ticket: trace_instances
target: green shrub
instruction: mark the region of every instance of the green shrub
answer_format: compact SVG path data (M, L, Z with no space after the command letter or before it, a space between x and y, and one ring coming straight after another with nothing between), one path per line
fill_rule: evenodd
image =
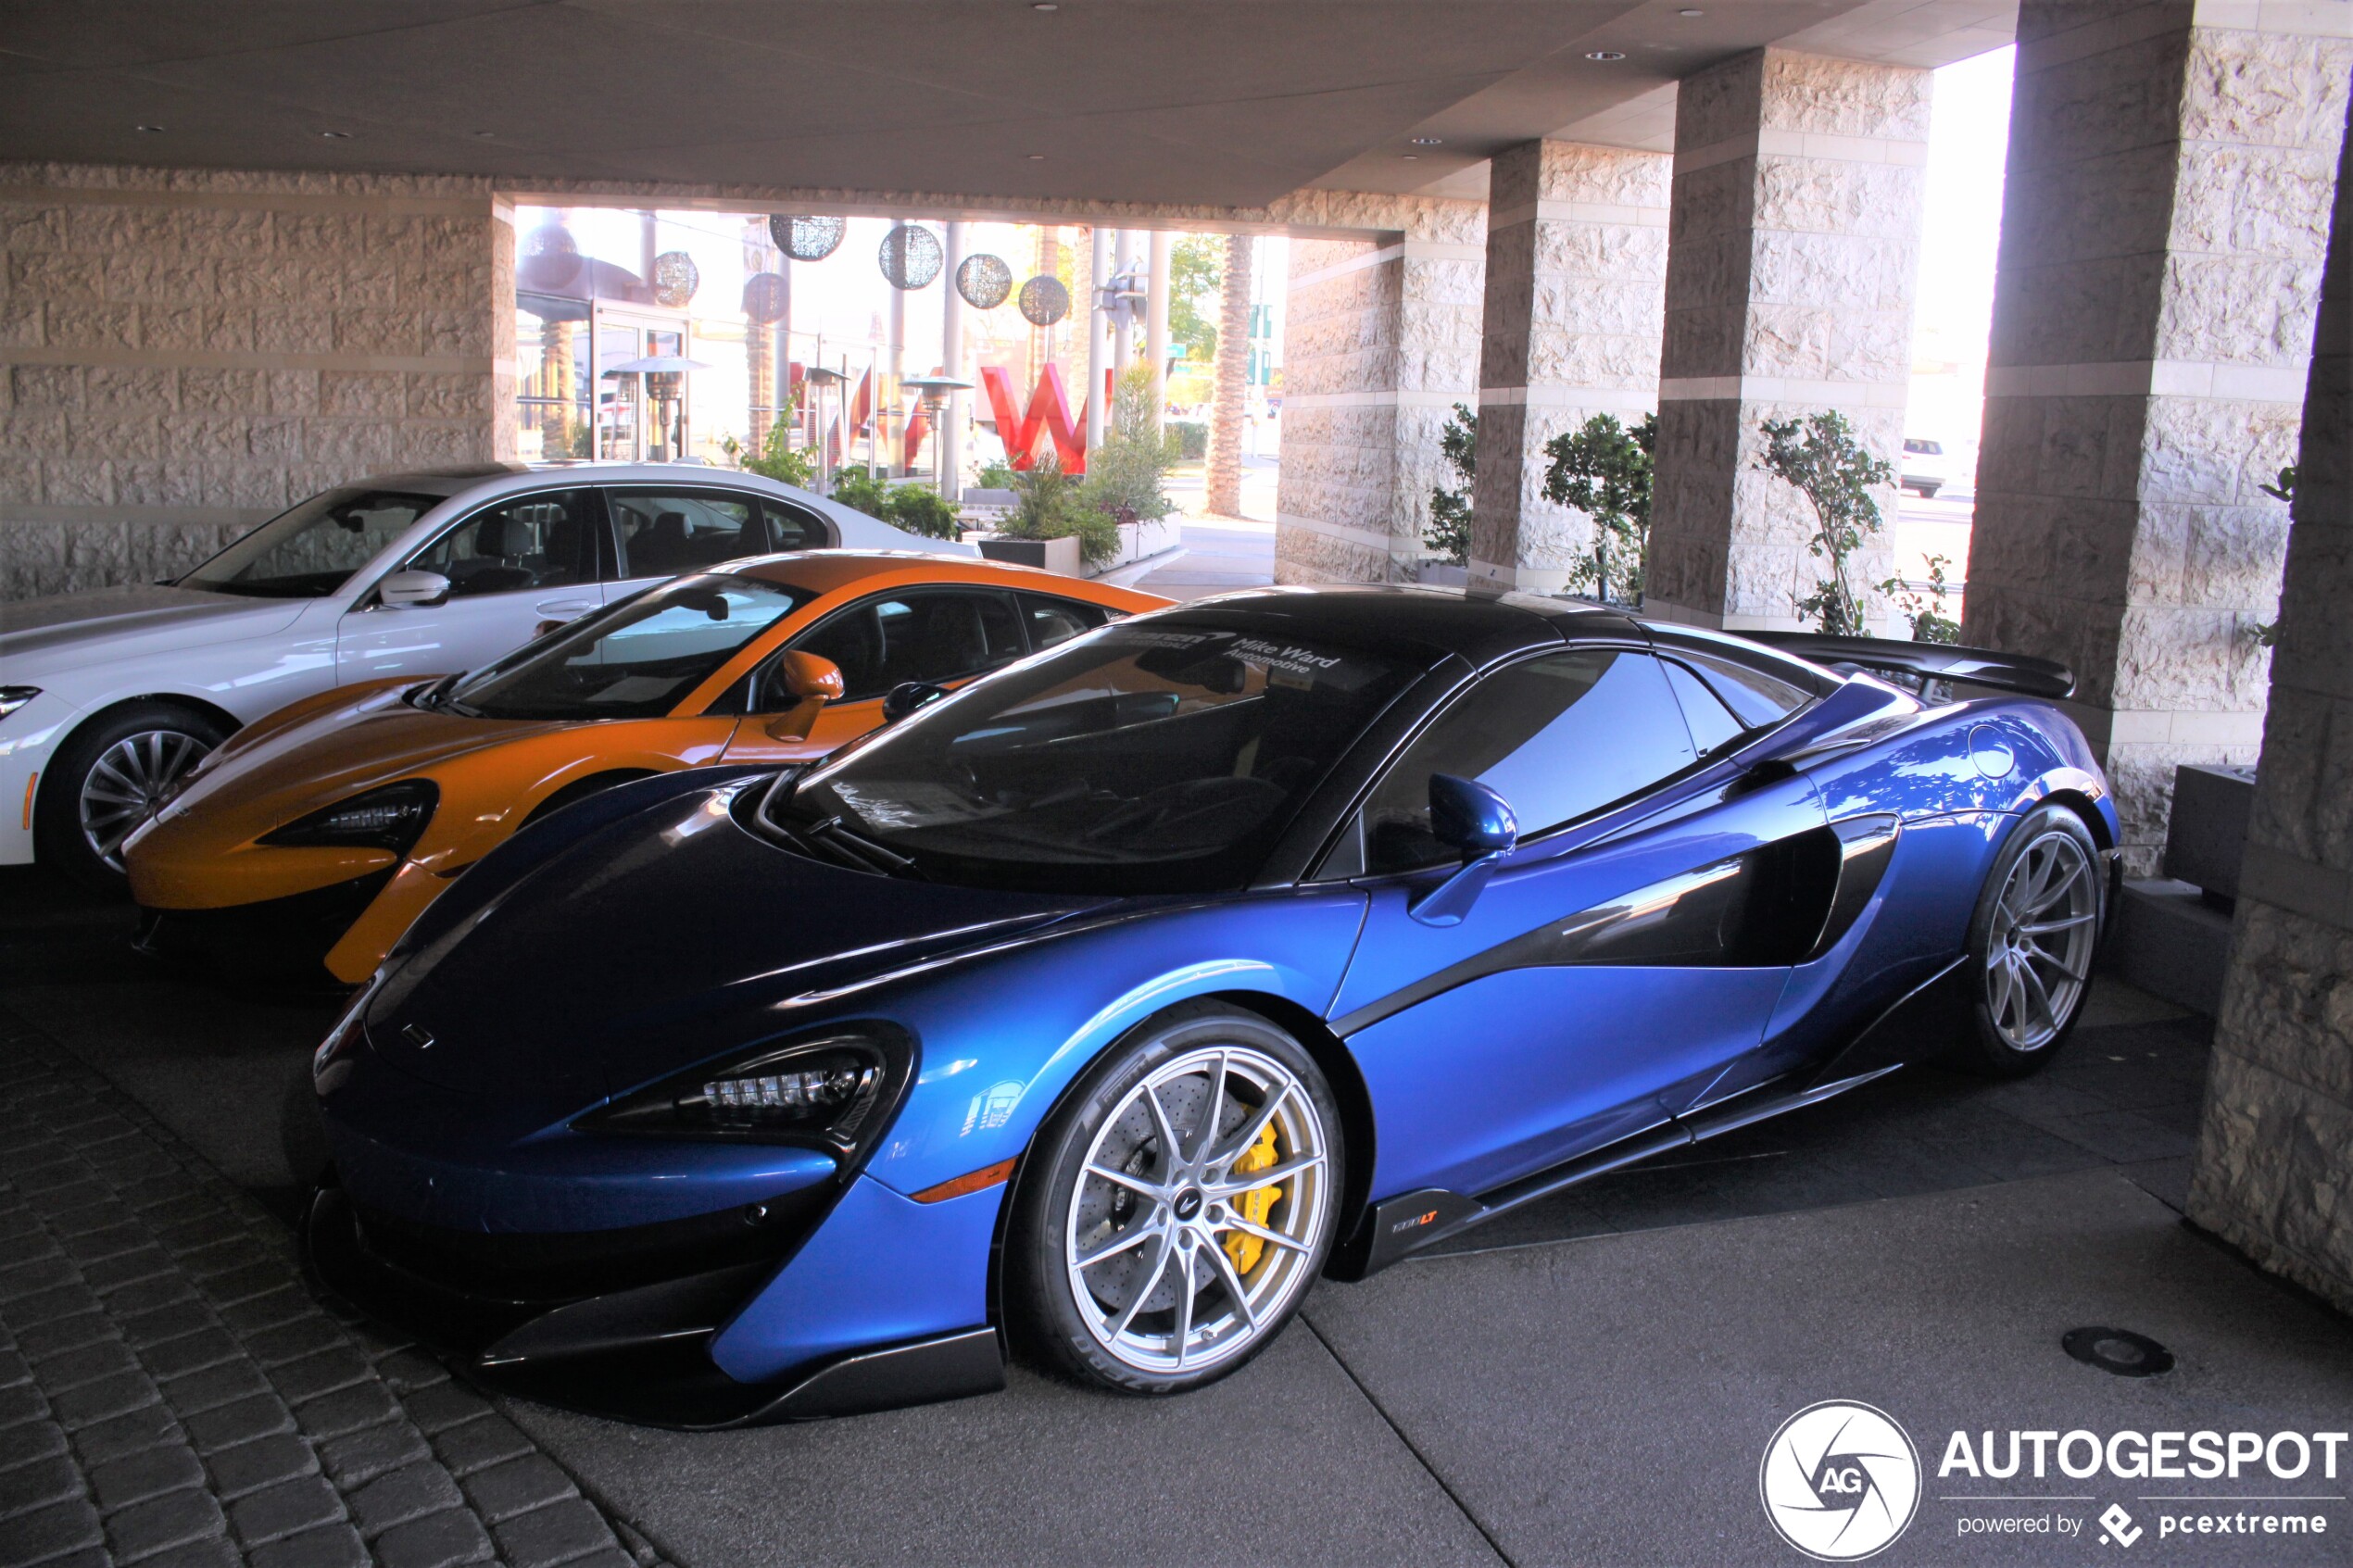
M1471 496L1476 474L1477 412L1459 402L1441 433L1441 453L1463 484L1459 491L1434 486L1429 498L1431 520L1424 533L1424 544L1450 564L1466 565L1472 508Z
M1007 537L1041 541L1076 535L1085 563L1101 566L1115 558L1121 546L1114 518L1087 501L1080 480L1062 470L1058 459L1050 456L1013 477L1017 507L1000 530Z
M1812 556L1829 562L1831 576L1817 583L1815 594L1795 601L1796 613L1829 635L1868 636L1863 600L1849 578L1849 560L1869 536L1881 531L1884 522L1869 489L1894 483L1892 465L1866 450L1842 415L1828 409L1804 420L1767 420L1760 426L1769 444L1755 464L1806 494L1817 516L1817 530L1807 542Z
M1570 582L1592 588L1601 602L1640 606L1652 503L1653 462L1658 420L1652 413L1629 431L1611 414L1596 414L1577 430L1555 435L1544 447L1549 462L1542 492L1548 500L1586 511L1592 523L1593 550L1569 571Z
M962 534L961 520L956 508L926 483L911 482L893 484L869 474L862 469L846 469L837 475L832 498L869 516L921 536L955 540Z
M1205 462L1209 437L1209 424L1201 420L1171 420L1164 425L1164 437L1175 462Z
M1150 365L1137 363L1117 379L1111 417L1099 447L1088 454L1088 470L1081 496L1083 503L1116 520L1126 514L1138 521L1160 521L1176 509L1174 502L1162 488L1172 460L1154 430L1152 373Z
M1015 471L1005 460L998 459L984 465L978 471L976 478L978 487L992 489L1013 489L1015 485Z
M789 408L771 425L761 452L748 457L745 449L731 434L723 440L723 450L744 470L804 489L813 489L816 483L815 452L809 450L794 450L790 445L791 412Z

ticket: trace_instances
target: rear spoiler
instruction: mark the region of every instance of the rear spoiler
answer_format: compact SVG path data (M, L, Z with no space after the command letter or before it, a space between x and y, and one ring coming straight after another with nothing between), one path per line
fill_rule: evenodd
M1819 665L1851 667L1878 673L1891 673L1919 682L1961 682L2046 699L2063 699L2072 696L2076 683L2071 669L2054 660L1947 644L1842 636L1787 631L1755 630L1738 633L1750 640L1771 646Z

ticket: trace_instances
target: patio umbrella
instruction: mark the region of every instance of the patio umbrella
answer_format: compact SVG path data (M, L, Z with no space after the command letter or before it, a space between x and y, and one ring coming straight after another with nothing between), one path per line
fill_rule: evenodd
M602 368L605 373L632 373L661 374L691 371L712 368L704 362L675 355L663 355L637 358Z

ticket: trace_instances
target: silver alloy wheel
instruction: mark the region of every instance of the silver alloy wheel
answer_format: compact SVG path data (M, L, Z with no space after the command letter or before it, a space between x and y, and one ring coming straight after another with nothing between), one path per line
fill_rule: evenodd
M79 801L79 821L86 844L101 862L117 872L123 869L120 851L124 839L169 798L180 782L212 748L197 735L176 730L154 729L123 737L102 753L82 781Z
M1064 1260L1075 1303L1096 1338L1115 1359L1138 1370L1162 1374L1200 1372L1246 1350L1303 1289L1336 1201L1325 1127L1310 1096L1291 1070L1266 1054L1235 1044L1187 1050L1164 1063L1122 1098L1090 1146L1069 1207ZM1249 1169L1263 1151L1272 1128L1272 1162Z
M2076 836L2053 830L2034 839L2014 861L1996 905L1988 942L1985 982L1989 1017L2006 1043L2021 1053L2040 1049L2058 1035L2072 1014L2087 982L2096 932L2098 890L2092 860Z

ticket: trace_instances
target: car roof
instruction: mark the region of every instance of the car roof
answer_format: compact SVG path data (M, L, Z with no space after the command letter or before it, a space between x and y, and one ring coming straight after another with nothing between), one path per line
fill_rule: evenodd
M1497 595L1461 587L1369 585L1278 586L1220 596L1164 612L1167 618L1261 630L1362 646L1412 646L1431 657L1453 653L1477 667L1527 649L1553 646L1568 637L1621 635L1645 641L1642 630L1629 616L1603 607L1518 593Z
M907 550L838 548L809 550L743 558L714 569L824 594L882 576L911 583L937 582L973 583L1023 589L1131 608L1153 608L1169 602L1156 596L1114 584L1061 575L1035 567L973 557Z
M814 493L748 471L697 463L655 464L614 461L570 461L532 463L486 462L371 474L351 483L356 487L408 490L450 497L480 492L484 495L534 488L552 478L571 478L577 483L599 484L641 483L669 486L718 486L773 494L830 509L837 505Z

